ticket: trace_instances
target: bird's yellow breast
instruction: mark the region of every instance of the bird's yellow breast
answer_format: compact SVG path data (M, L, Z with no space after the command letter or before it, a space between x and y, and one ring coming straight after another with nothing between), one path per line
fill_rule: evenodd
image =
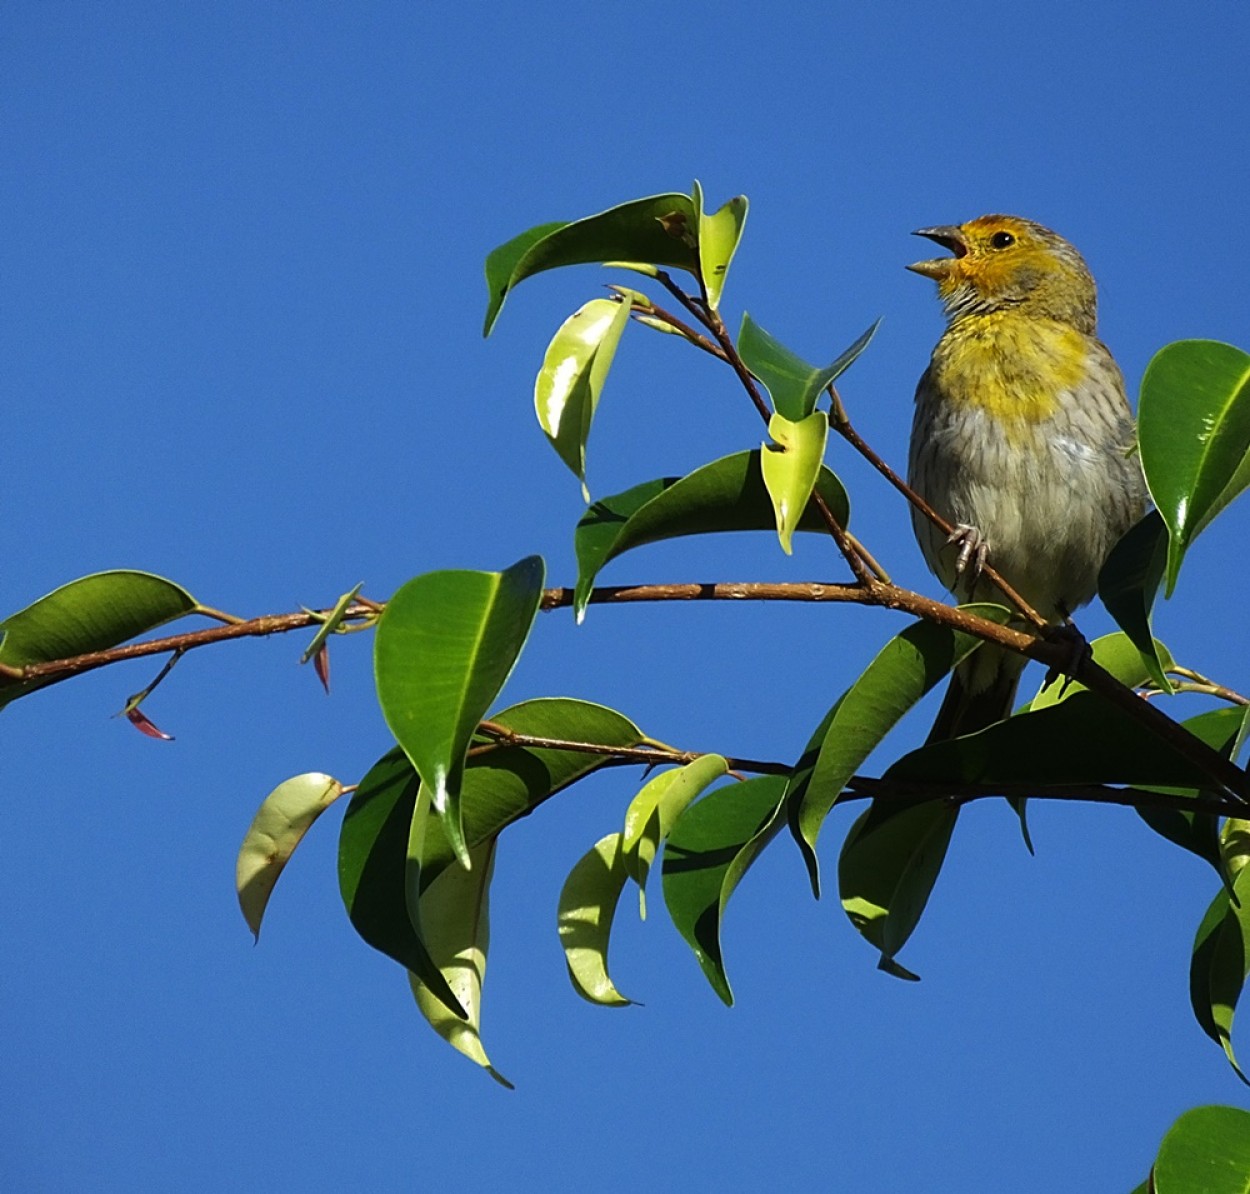
M982 409L1010 432L1013 426L1020 431L1054 416L1064 391L1072 391L1087 374L1088 340L1080 331L1056 320L1030 318L1013 309L969 316L953 322L935 348L931 369L931 381L944 400Z

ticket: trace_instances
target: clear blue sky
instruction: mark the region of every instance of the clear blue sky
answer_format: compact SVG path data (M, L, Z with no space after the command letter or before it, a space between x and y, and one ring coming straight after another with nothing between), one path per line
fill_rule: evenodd
M568 584L578 488L533 424L531 380L554 327L609 277L592 267L528 281L483 343L483 255L521 229L700 180L715 201L745 191L754 205L724 305L732 323L743 309L811 360L829 360L880 314L879 340L847 377L843 393L862 432L896 463L904 459L913 388L941 324L931 285L901 268L925 251L909 231L1000 209L1051 224L1083 249L1102 285L1102 330L1134 388L1155 349L1187 335L1250 343L1244 5L673 5L226 3L9 3L0 17L0 337L4 399L0 608L10 612L74 576L109 567L149 568L187 585L202 601L246 615L328 603L361 579L375 598L431 567L500 567L536 550ZM370 685L368 636L335 643L333 697L323 697L292 639L229 646L187 658L146 708L177 741L156 744L110 716L156 669L114 669L40 694L4 712L0 1044L5 1063L0 1184L11 1191L289 1189L754 1189L1127 1191L1176 1113L1202 1101L1247 1104L1246 1094L1190 1017L1186 976L1191 935L1214 887L1207 868L1159 841L1127 810L1037 806L1031 859L1005 806L989 802L966 815L930 908L904 959L923 983L887 979L832 899L812 903L797 853L781 842L751 874L729 909L725 948L739 1005L725 1010L664 917L619 920L613 973L644 1008L595 1010L568 988L554 927L554 901L568 866L618 820L638 777L623 772L573 791L503 837L483 1032L493 1059L519 1088L509 1095L434 1038L414 1009L401 971L357 940L341 911L334 871L337 811L317 826L281 883L256 949L233 902L233 855L258 802L282 778L314 768L354 781L387 744ZM565 613L543 618L506 698L565 693L612 703L657 737L691 747L791 759L836 695L902 621L856 609L740 607L595 610L579 630ZM603 495L759 443L757 418L716 365L635 326L625 338L591 444L591 487ZM1244 688L1250 635L1240 614L1248 511L1243 503L1203 538L1157 626L1179 659ZM829 544L805 536L790 561L765 537L654 549L614 565L604 580L839 579ZM936 594L893 496L835 447L832 462L852 485L856 530L901 580ZM923 734L926 708L899 731L899 748ZM1079 619L1089 635L1108 628L1096 609ZM826 830L827 867L845 825Z

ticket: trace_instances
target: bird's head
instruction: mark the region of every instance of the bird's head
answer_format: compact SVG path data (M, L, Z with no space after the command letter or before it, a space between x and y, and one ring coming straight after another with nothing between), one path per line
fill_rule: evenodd
M1067 241L1042 225L1011 215L986 215L960 225L929 227L915 232L949 249L954 256L917 262L906 268L937 281L939 294L952 321L968 314L994 312L1016 307L1033 316L1061 320L1089 334L1094 331L1096 316L1096 286L1080 253Z

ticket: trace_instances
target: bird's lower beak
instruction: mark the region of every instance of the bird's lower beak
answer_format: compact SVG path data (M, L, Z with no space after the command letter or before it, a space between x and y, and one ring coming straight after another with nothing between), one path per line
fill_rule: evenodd
M917 230L912 234L928 238L950 250L954 256L950 258L941 258L916 262L905 267L911 271L938 281L950 273L953 261L966 255L969 247L959 226L936 226Z

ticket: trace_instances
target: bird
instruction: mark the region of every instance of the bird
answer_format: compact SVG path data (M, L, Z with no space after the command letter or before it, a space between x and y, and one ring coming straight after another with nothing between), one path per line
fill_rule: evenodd
M921 228L914 234L936 242L952 255L910 264L907 269L935 281L948 323L917 386L907 475L910 487L955 529L948 536L913 505L912 526L929 569L960 602L991 601L1010 605L981 572L987 562L1052 626L1069 627L1072 613L1094 597L1100 569L1116 542L1144 513L1148 496L1136 448L1135 425L1119 366L1097 335L1097 283L1077 248L1047 227L1020 217L992 213L961 224ZM928 741L972 734L1010 715L1026 657L987 643L955 668Z

